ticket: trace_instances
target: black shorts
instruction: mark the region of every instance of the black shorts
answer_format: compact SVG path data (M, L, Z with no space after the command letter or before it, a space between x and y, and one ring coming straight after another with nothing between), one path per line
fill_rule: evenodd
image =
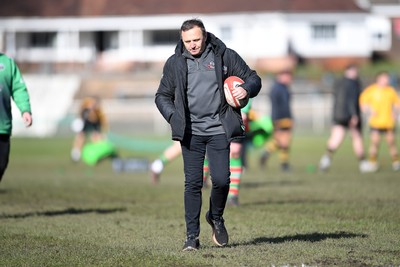
M93 132L100 132L101 130L101 126L99 122L94 123L86 120L84 122L84 126L82 131L86 134L89 134Z
M247 138L236 138L231 141L231 143L233 143L244 144L246 139Z
M276 131L291 131L293 127L293 120L290 118L284 118L282 119L274 120L273 122L275 132Z
M394 129L392 128L375 128L371 127L370 130L370 132L378 132L380 134L385 134L389 131L394 131Z
M346 128L349 128L349 126L351 119L343 120L334 119L333 122L334 125L338 125L342 126ZM357 129L360 130L362 129L362 121L360 120L358 120L358 122L356 126Z

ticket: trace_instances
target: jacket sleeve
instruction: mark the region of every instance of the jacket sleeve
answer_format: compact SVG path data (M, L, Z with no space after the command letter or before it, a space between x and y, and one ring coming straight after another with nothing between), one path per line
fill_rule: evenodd
M12 59L10 63L11 69L12 85L11 95L16 105L22 114L22 113L27 112L31 113L30 99L29 96L26 86L18 67Z
M228 56L230 62L231 70L231 75L238 76L246 82L242 86L249 94L250 98L257 96L260 91L262 86L261 79L256 72L256 71L251 69L241 57L238 53L231 49L227 48L226 52L225 52Z
M155 102L158 109L167 122L169 122L172 115L175 111L175 107L174 103L175 97L175 84L173 78L173 60L170 58L166 63L163 69L163 72L158 89L155 96Z

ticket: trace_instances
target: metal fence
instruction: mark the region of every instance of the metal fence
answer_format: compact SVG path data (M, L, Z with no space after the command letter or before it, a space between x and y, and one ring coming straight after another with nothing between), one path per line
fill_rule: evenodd
M144 97L146 98L124 99L106 99L102 100L105 113L109 123L109 127L112 132L127 135L143 134L160 135L168 135L170 130L168 125L157 109L154 103L154 97ZM329 129L331 120L332 94L327 93L292 93L292 110L295 122L295 126L296 132L315 133L324 133ZM253 108L261 114L270 114L270 102L266 93L262 93L253 100ZM64 122L60 124L58 134L65 134L72 133L69 126L70 123L77 113L79 102L75 101L67 118Z

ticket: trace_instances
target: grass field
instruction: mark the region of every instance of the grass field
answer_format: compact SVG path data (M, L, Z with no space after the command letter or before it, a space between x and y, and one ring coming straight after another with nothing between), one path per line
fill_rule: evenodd
M211 230L203 217L208 206L209 189L204 189L200 239L202 247L198 252L181 252L185 235L183 208L183 179L181 159L169 164L158 187L151 185L148 173L113 173L110 162L106 161L94 167L71 163L69 159L70 139L13 139L10 165L0 187L0 266L303 266L400 266L400 174L392 172L385 145L380 154L382 168L378 173L362 175L358 174L357 163L348 140L337 153L330 173L323 174L313 171L326 142L325 136L295 136L292 152L293 172L286 174L279 171L276 155L272 158L266 170L259 170L257 163L257 151L250 151L250 165L243 177L240 195L241 207L227 207L225 214L226 225L230 235L230 245L225 248L216 248L211 241ZM154 158L157 154L121 150L124 156Z

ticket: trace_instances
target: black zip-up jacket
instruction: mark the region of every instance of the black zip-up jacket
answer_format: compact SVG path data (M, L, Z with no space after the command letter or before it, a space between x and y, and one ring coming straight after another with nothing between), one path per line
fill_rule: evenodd
M244 137L244 126L241 116L240 109L236 109L229 106L225 99L223 85L223 81L230 76L238 76L245 82L242 86L248 93L249 97L255 97L259 92L261 88L261 79L254 70L250 69L243 59L233 50L226 47L222 41L209 32L206 40L212 45L212 47L215 57L215 68L218 85L221 96L221 101L219 111L220 119L226 134L228 140ZM187 75L188 73L186 59L182 54L185 48L181 39L176 47L175 52L166 62L164 66L163 73L155 98L155 102L160 112L170 125L172 132L172 139L180 141L184 139L185 130L187 126L186 118L189 113L187 95Z
M274 85L272 87L270 94L271 103L272 107L271 112L271 118L274 122L275 121L283 119L292 119L292 117L290 103L291 98L288 85L275 81Z

